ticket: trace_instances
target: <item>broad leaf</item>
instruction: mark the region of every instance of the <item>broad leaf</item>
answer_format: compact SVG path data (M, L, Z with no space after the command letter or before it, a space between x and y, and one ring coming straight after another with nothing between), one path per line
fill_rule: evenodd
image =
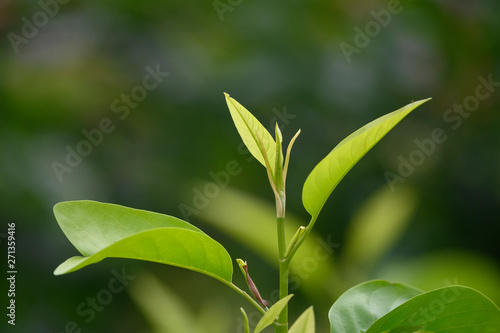
M275 165L276 145L274 139L265 127L247 110L240 104L226 93L225 96L228 107L234 123L243 141L250 152L262 165L266 166L265 158L269 159L268 160L272 175L274 176Z
M421 291L412 287L397 283L391 283L387 281L379 280L375 280L360 284L348 290L334 303L329 312L329 318L331 326L331 333L359 333L364 332L378 319L411 298L422 293Z
M314 314L313 307L311 306L303 312L301 316L297 319L291 328L290 327L289 333L315 333L315 319Z
M78 256L70 258L63 263L55 270L54 274L58 275L71 272L110 257L137 259L163 263L196 271L213 277L225 283L231 283L232 277L232 261L226 250L218 243L193 226L186 222L170 216L115 205L89 201L60 202L53 208L56 218L67 237L84 256Z
M375 322L366 333L424 332L455 333L500 333L500 310L494 303L482 294L471 288L460 286L450 286L421 294L404 303Z
M309 213L313 216L317 216L328 198L337 185L356 163L382 138L397 124L406 116L417 107L430 99L427 99L414 102L398 110L383 116L367 124L350 135L338 144L313 170L309 175L304 185L302 197L304 206Z
M273 323L274 321L279 315L285 307L290 299L293 295L294 294L290 294L277 302L265 313L255 328L254 333L258 333Z
M139 232L155 228L168 227L172 227L183 228L203 233L200 229L184 221L174 217L162 214L136 209L126 207L114 204L96 202L96 201L83 200L81 201L69 201L57 203L54 207L54 214L59 225L66 236L73 245L77 248L79 252L85 256L90 256L121 239Z
M55 270L54 274L59 275L75 271L91 264L96 263L108 257L136 259L156 262L180 267L206 274L224 282L230 283L232 278L232 266L231 259L223 247L211 238L201 233L179 228L158 228L141 232L125 238L90 256L76 256L68 259Z

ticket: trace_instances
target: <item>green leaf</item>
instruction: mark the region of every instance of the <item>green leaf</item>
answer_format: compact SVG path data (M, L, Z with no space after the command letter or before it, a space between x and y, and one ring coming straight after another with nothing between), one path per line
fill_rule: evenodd
M331 333L357 333L364 332L378 319L411 298L422 293L422 291L412 287L397 283L391 283L387 281L379 280L375 280L360 284L348 290L334 303L329 312L329 318L331 325Z
M276 318L281 312L287 304L290 299L293 295L294 294L290 294L277 302L265 313L255 328L254 333L258 333L273 323Z
M304 206L311 216L317 216L328 198L337 185L356 163L382 138L397 124L406 116L417 107L430 99L427 99L414 102L398 110L383 116L371 122L354 132L338 144L313 170L309 175L304 185L302 197Z
M243 141L250 152L262 165L266 166L265 158L268 160L271 173L274 177L276 146L274 139L264 126L247 110L240 104L226 93L224 93L228 107L234 123Z
M225 283L231 283L232 277L232 262L228 253L221 245L198 229L186 222L170 216L125 207L117 205L101 203L92 201L71 201L57 204L54 208L55 215L63 231L76 248L84 255L70 258L63 263L55 270L54 274L59 275L75 271L86 266L100 261L108 257L138 259L172 265L196 271L213 277Z
M200 229L180 219L170 216L142 210L125 207L119 205L86 200L80 201L72 201L60 202L54 206L54 214L62 230L70 241L78 250L82 254L86 256L90 256L121 239L139 232L155 228L168 227L172 227L183 228L203 233Z
M283 173L284 186L286 184L286 180L290 158L292 148L295 141L298 137L301 131L300 129L299 129L291 140L288 146L284 164Z
M460 286L451 286L424 293L413 298L388 313L373 324L366 333L387 333L404 332L405 327L407 332L472 333L495 333L500 332L500 310L494 303L485 296L472 288ZM415 330L407 330L410 328Z
M290 327L289 333L315 333L315 319L314 314L313 307L311 306L303 312L301 316L297 319L291 328Z

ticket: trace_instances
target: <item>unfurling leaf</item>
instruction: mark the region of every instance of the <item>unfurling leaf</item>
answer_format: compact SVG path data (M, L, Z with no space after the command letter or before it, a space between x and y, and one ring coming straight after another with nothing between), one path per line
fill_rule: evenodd
M268 304L267 300L264 300L261 296L255 284L249 275L247 262L244 261L240 259L236 259L241 271L245 278L249 289L258 302L263 306L261 307L267 308Z

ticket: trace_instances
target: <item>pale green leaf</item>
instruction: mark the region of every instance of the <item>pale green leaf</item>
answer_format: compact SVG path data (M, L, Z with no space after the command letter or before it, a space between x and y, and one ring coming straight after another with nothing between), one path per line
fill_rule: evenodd
M266 166L265 158L269 159L268 160L271 173L274 177L275 164L276 146L274 139L265 127L247 110L240 104L226 93L225 94L226 100L231 116L239 134L249 151L262 165Z
M351 169L366 153L398 123L406 116L417 107L430 99L427 99L414 102L400 109L383 116L371 122L354 132L338 144L313 170L309 175L304 185L302 197L304 206L309 213L313 216L317 216L321 210L329 196L338 184Z
M424 293L413 298L391 311L379 319L370 327L366 333L426 332L431 333L437 332L442 333L500 333L500 310L494 303L485 296L472 288L460 286L451 286Z
M294 294L292 294L283 298L274 304L263 316L255 328L254 333L258 333L273 323L274 321L285 307L290 299L293 295Z
M290 327L289 333L315 333L315 318L314 314L313 307L311 306L303 312L301 316L297 319L291 328Z
M347 291L334 303L329 312L329 318L331 326L331 333L358 333L366 331L377 319L382 317L390 311L413 297L423 292L412 287L397 283L391 283L387 281L379 280L362 283L356 286Z
M56 218L67 237L84 256L70 257L55 270L54 275L69 273L109 257L137 259L156 262L185 268L211 276L225 283L231 283L232 275L232 261L226 250L218 243L190 224L170 216L115 205L89 201L60 202L54 208Z
M283 173L283 177L285 183L286 181L287 175L290 158L292 148L295 141L298 137L301 131L300 128L292 138L288 146L284 164Z

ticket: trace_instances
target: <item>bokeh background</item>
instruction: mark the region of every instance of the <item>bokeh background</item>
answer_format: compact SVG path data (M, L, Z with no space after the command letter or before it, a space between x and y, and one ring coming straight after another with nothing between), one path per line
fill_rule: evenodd
M297 260L290 286L296 296L291 304L291 319L314 303L318 332L328 332L327 311L337 296L350 287L366 279L383 278L408 283L427 290L457 283L475 287L500 304L499 236L500 196L499 83L480 88L481 79L500 82L500 4L495 0L345 1L299 1L273 2L257 0L183 1L2 1L0 5L0 205L2 264L5 268L7 223L16 222L17 283L16 288L17 326L7 325L3 314L1 332L242 332L240 306L244 306L254 323L258 318L242 298L215 280L195 273L157 264L111 259L64 276L51 275L59 263L78 253L63 234L53 216L52 205L63 200L93 199L187 218L225 246L232 257L248 260L251 273L265 298L272 300L278 283L272 197L263 167L242 149L223 97L225 91L247 107L264 124L279 120L286 143L300 127L303 131L294 147L288 181L288 235L309 219L301 203L301 187L311 169L343 138L366 123L414 100L433 97L391 132L343 180L325 206L312 236ZM97 128L107 118L113 126L81 161L66 162L68 149L77 150L87 132ZM134 277L125 288L92 312L88 298L103 297L114 270ZM206 202L196 202L196 195L233 161L240 170ZM424 156L415 141L427 142L440 127L448 138ZM387 182L388 172L397 175L402 162L411 158L419 164L399 181ZM147 70L161 70L157 87L139 95ZM8 305L6 280L1 279L2 308ZM233 280L243 288L244 282L236 268ZM469 103L463 113L454 112L464 103ZM477 88L486 98L476 99ZM196 209L187 215L181 207Z

